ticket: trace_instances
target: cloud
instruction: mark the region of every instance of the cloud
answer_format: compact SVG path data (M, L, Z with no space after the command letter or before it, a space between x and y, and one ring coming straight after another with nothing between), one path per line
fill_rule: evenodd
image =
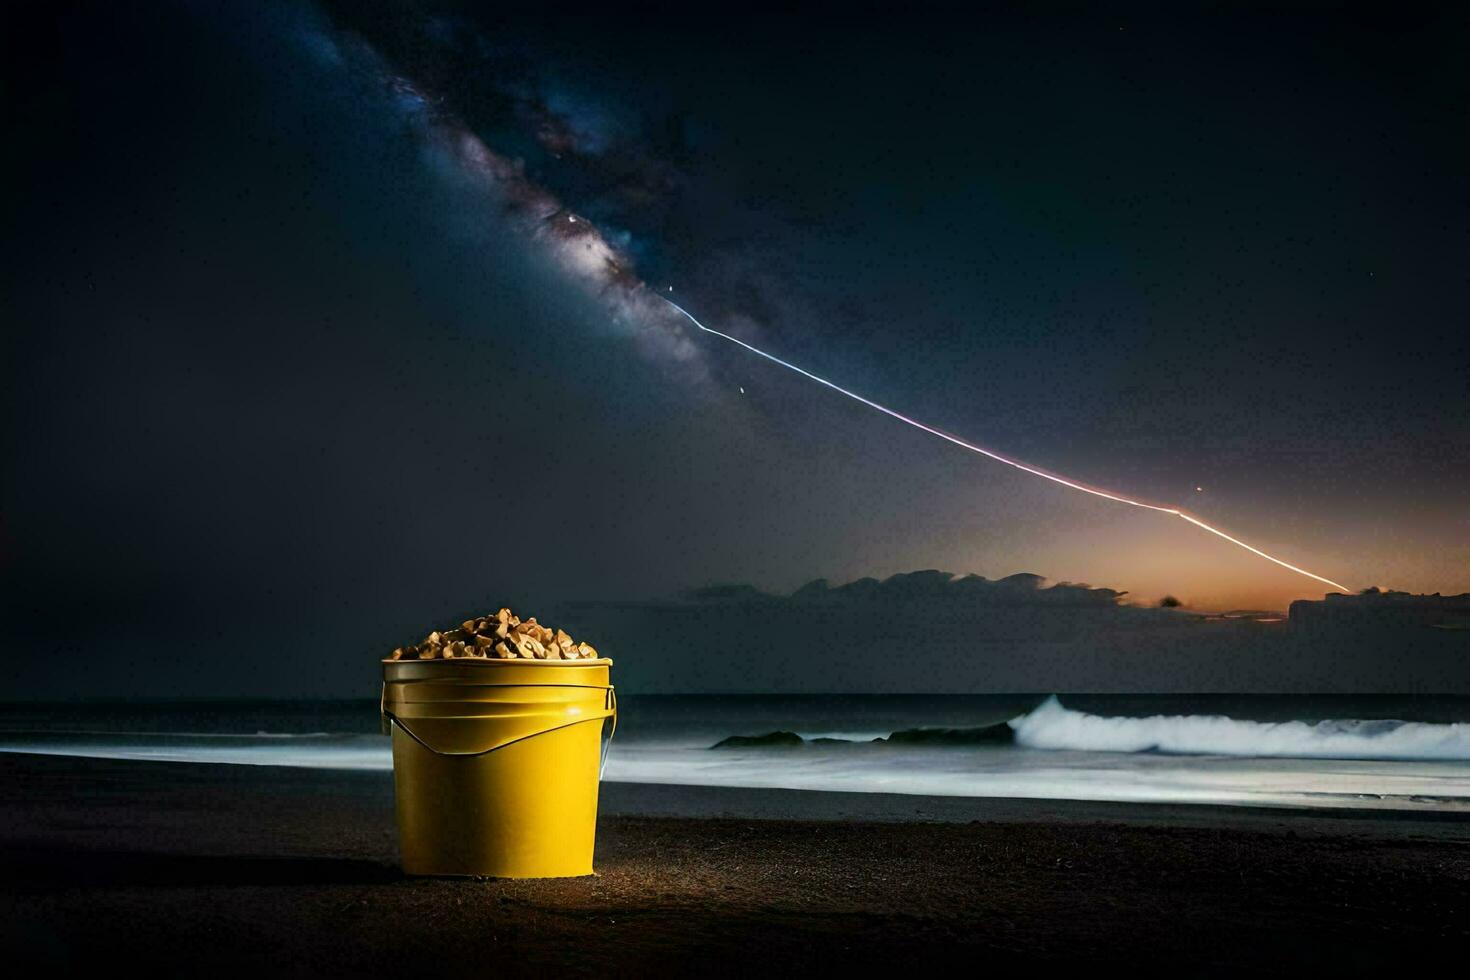
M684 599L697 603L728 602L765 602L791 606L878 603L911 600L959 601L971 605L1012 606L1082 606L1098 608L1115 608L1128 593L1107 588L1064 582L1047 585L1045 577L1032 573L1017 573L995 581L973 574L960 576L950 572L930 569L896 574L883 580L867 577L834 587L825 579L814 579L787 596L773 595L746 584L723 584L696 588L685 593Z

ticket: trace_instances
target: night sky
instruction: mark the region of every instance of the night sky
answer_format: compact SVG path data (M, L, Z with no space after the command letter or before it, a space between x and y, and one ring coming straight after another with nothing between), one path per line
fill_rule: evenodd
M180 688L259 691L308 663L341 671L447 617L513 602L655 597L721 581L775 590L929 567L999 577L1022 571L1128 591L1140 603L1171 592L1197 609L1276 608L1325 589L1173 519L1075 493L958 450L695 331L653 297L661 291L722 329L926 422L1075 479L1186 508L1277 555L1353 587L1470 591L1470 30L1462 11L1401 5L1367 16L1316 4L1288 12L1171 4L1112 12L629 12L344 1L337 3L8 4L3 15L6 196L0 370L0 629L13 693L55 691L86 654L85 689L104 691L141 668L178 675Z

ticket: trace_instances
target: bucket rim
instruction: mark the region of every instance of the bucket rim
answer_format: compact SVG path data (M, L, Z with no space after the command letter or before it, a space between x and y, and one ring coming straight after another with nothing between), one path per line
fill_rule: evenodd
M405 664L409 663L424 664L473 664L479 666L526 666L549 667L609 666L615 662L609 657L570 660L530 659L517 658L513 659L462 657L436 658L430 660L397 660L385 658L379 661L384 664Z

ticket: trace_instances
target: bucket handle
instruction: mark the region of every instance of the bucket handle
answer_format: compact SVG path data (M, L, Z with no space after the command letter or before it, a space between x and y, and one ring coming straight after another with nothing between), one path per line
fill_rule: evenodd
M606 761L612 738L615 733L617 724L617 701L614 686L608 685L605 689L605 699L603 713L581 718L514 738L479 752L469 753L446 753L434 748L425 742L386 707L386 683L380 698L380 717L383 734L391 734L393 724L424 748L438 755L449 755L468 758L482 756L528 738L599 719L603 722L603 731L599 770L599 779L605 769ZM566 686L562 685L528 685L533 686Z
M605 772L607 759L613 737L616 731L618 715L616 694L613 686L609 685L606 690L605 711L611 712L604 716L604 720L599 773L599 781Z
M391 735L391 721L397 718L386 708L386 697L387 683L383 682L380 686L380 733L384 735ZM477 686L484 687L547 687L570 688L588 688L586 684L490 684ZM604 710L616 714L616 698L612 686L608 685L605 689L608 693L605 702ZM616 723L614 718L613 726L615 731ZM611 738L611 733L606 737Z

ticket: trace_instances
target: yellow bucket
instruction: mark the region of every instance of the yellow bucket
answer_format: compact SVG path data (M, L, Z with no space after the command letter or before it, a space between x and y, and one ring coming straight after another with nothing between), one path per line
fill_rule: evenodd
M403 869L407 874L530 878L591 875L605 727L609 740L616 725L616 699L609 678L610 659L555 661L452 659L424 661L385 661L381 708L384 728L392 735L396 807Z

